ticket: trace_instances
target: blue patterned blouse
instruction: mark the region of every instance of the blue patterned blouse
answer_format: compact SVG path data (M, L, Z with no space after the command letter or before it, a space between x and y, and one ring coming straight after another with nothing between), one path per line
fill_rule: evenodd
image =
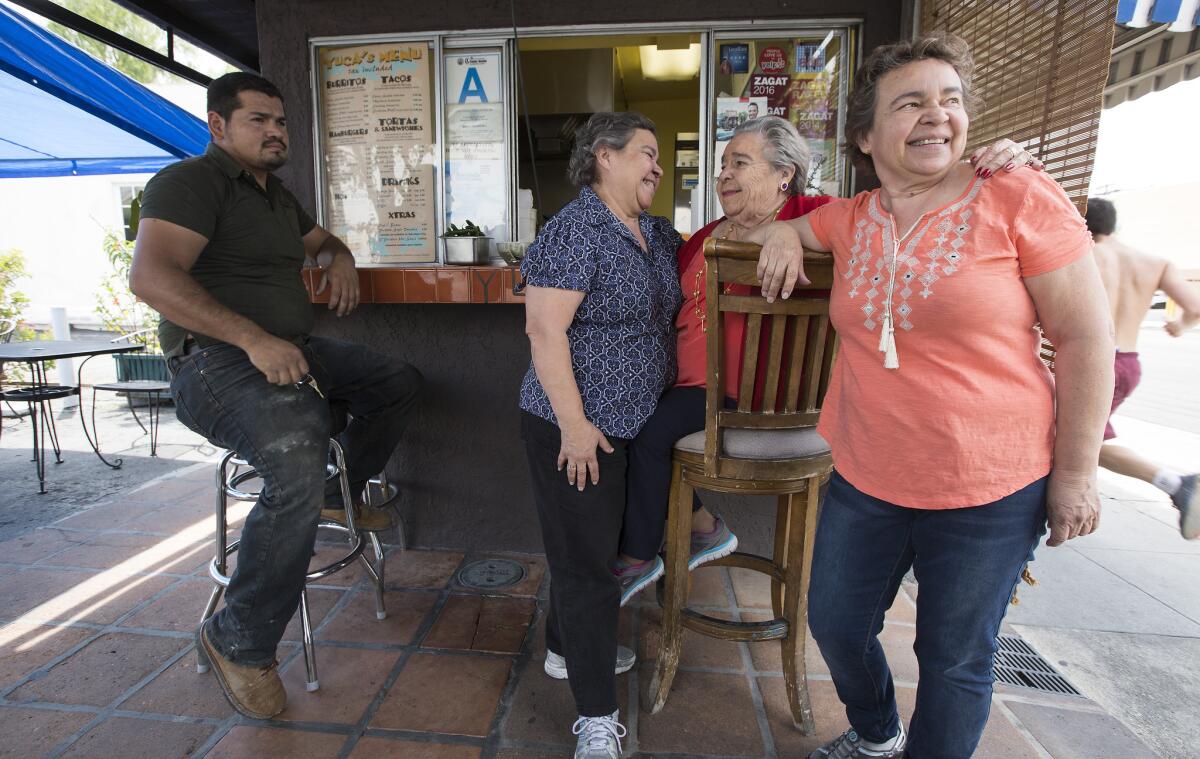
M608 437L634 438L655 409L660 396L674 381L677 366L674 321L682 300L676 256L682 240L668 219L640 214L639 225L650 252L643 251L633 234L610 210L589 186L544 226L521 265L527 285L580 291L586 294L567 332L574 371L587 419ZM556 424L555 414L531 363L520 390L520 408Z

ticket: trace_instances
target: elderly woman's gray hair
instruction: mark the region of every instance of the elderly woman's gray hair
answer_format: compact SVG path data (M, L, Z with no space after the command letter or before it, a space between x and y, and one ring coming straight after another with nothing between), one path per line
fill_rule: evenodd
M878 82L886 74L910 63L925 60L940 60L950 65L956 70L962 85L964 106L968 116L972 116L981 104L973 86L974 63L968 44L962 39L949 33L937 32L931 34L878 47L873 50L856 72L847 102L844 132L845 140L843 150L852 161L861 168L874 171L873 159L859 148L859 141L869 134L874 124Z
M621 151L632 138L636 130L643 129L655 134L656 130L654 122L639 112L629 111L625 112L602 112L593 114L586 124L576 131L574 147L568 164L568 178L577 187L593 184L597 180L596 165L596 153L602 146Z
M795 169L795 174L788 188L788 194L795 195L802 193L810 165L811 155L807 143L790 122L777 116L764 116L743 122L733 131L733 136L749 133L758 134L764 141L764 159L777 170Z

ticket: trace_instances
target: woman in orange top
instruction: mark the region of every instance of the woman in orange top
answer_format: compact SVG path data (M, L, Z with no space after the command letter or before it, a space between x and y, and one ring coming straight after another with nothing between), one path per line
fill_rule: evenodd
M827 664L852 728L810 757L970 757L989 715L995 637L1018 576L1050 521L1050 546L1093 531L1100 519L1095 466L1113 387L1111 324L1084 222L1063 191L1042 172L1019 171L984 181L961 161L973 100L970 51L957 37L931 36L877 48L858 71L848 104L845 143L859 166L874 171L882 186L765 230L764 252L798 244L834 253L835 271L830 314L841 344L818 429L832 448L835 469L818 525L809 595L809 625ZM915 708L907 735L897 713L892 678L877 636L903 577L911 567L918 582L916 650L920 674ZM1055 379L1038 359L1038 322L1058 349Z
M807 144L790 122L772 115L749 120L737 127L723 155L716 188L724 216L699 230L679 249L678 258L683 304L676 319L678 372L674 386L661 396L655 411L629 446L625 514L615 571L622 589L621 605L663 574L663 562L659 555L668 507L672 451L676 440L704 428L706 369L705 283L707 269L702 251L703 243L711 235L736 241L776 220L796 219L834 200L828 196L806 196L801 194L811 161ZM689 570L734 552L738 540L722 519L711 514L695 496ZM1009 140L1002 140L973 157L981 171L1022 166L1034 159ZM726 318L722 326L724 344L738 348L726 352L724 371L731 387L738 387L745 319ZM798 256L768 255L761 257L760 277L771 262L799 263ZM798 275L794 271L783 274L781 297L788 297ZM770 335L762 340L764 351ZM747 286L742 295L753 291Z

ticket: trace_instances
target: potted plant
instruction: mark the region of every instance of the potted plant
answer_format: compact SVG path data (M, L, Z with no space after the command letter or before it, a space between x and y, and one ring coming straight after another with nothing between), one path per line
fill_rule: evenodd
M116 363L118 381L143 380L171 380L158 342L157 329L159 315L129 290L128 284L133 252L133 243L122 239L110 231L105 234L103 249L112 269L101 283L101 289L97 296L95 312L105 330L124 336L130 341L146 346L141 353L118 354L113 356Z
M477 226L469 218L461 228L454 224L450 224L449 229L442 235L445 253L444 262L448 264L461 265L483 265L488 263L491 239Z

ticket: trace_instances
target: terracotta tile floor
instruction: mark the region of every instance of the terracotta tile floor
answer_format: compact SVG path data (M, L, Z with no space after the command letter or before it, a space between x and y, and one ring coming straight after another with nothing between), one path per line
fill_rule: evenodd
M541 632L548 580L541 556L510 556L525 565L527 578L504 594L482 594L457 584L457 569L478 557L454 551L391 550L387 562L387 619L376 621L373 596L357 567L326 579L309 591L317 644L320 690L307 694L296 619L278 651L290 700L287 710L269 724L244 719L230 709L211 677L194 672L193 630L210 588L202 568L210 537L210 467L197 467L0 545L0 735L0 756L295 757L406 757L410 759L541 758L570 756L574 710L568 684L544 676ZM733 645L687 633L682 665L666 708L657 715L627 710L649 679L661 615L650 592L622 612L621 642L638 650L643 661L619 682L628 756L801 757L844 729L844 717L821 659L810 639L807 657L818 735L804 737L790 724L777 644ZM695 572L691 599L715 616L753 620L769 614L768 584L743 571L708 568ZM915 694L914 605L903 593L890 614L882 639L896 670L900 707L908 714ZM1044 757L1008 708L994 708L978 757ZM1082 710L1096 708L1079 698Z

